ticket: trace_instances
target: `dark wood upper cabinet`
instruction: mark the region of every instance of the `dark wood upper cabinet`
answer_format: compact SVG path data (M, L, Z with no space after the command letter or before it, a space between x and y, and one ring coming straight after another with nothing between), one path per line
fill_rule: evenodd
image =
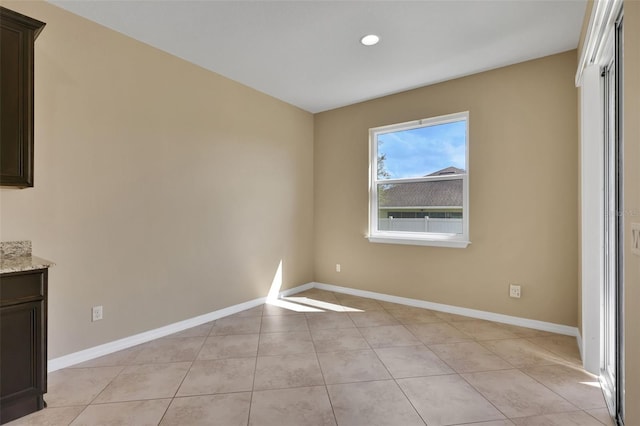
M39 21L0 6L0 172L0 186L33 187L33 167L34 141L33 121L34 109L34 42L45 24Z

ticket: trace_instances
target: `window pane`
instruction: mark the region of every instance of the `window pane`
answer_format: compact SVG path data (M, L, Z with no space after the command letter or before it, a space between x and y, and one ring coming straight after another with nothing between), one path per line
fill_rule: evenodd
M378 231L463 234L463 215L462 211L463 199L463 179L452 179L448 180L389 184L378 184Z
M378 156L377 163L377 179L392 179L421 177L436 174L450 174L463 173L466 169L466 120L459 121L407 130L378 134L376 139Z

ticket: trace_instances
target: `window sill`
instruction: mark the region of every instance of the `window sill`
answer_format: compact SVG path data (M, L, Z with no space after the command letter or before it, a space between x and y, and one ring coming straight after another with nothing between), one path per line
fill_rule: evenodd
M418 238L391 236L367 236L368 241L374 243L396 244L411 245L426 246L452 248L465 248L472 242L458 239L436 238Z

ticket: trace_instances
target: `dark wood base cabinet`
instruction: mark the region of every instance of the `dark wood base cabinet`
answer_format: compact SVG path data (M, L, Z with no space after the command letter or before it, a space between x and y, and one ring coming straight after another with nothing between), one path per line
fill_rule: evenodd
M47 389L47 280L48 276L47 269L41 269L30 271L0 274L0 425L43 408L45 404L43 396Z

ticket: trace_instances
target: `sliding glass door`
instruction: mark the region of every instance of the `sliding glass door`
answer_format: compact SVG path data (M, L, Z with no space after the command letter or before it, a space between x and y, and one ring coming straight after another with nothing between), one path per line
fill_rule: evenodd
M616 23L610 42L610 59L607 66L603 67L602 80L604 107L604 195L605 220L604 227L604 274L602 299L603 303L602 334L603 340L601 374L602 386L610 412L617 418L619 424L623 424L624 415L623 398L624 385L623 330L622 312L623 304L623 251L622 247L623 214L624 210L623 197L622 161L623 157L622 122L622 22L622 15Z

